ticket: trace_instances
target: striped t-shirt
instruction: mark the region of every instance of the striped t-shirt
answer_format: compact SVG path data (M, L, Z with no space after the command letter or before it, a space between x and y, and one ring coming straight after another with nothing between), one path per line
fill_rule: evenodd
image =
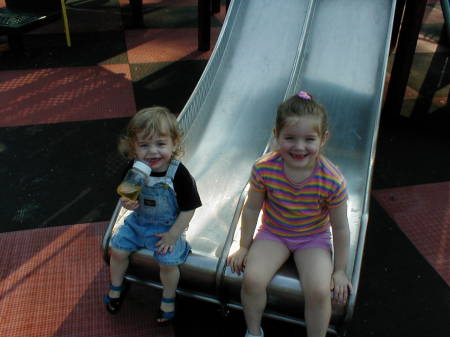
M257 191L267 193L263 206L262 226L271 232L279 236L290 237L306 236L326 231L330 229L329 208L337 207L346 201L348 196L345 179L337 167L323 156L318 156L318 163L311 176L298 185L290 182L284 173L282 156L277 152L271 152L260 158L253 166L250 181L251 187Z

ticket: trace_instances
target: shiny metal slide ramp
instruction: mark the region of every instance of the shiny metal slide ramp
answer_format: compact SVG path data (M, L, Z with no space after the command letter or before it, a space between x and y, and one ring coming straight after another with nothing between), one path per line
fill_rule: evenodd
M348 271L357 289L367 218L368 201L380 107L395 0L282 0L237 0L232 2L214 52L194 92L179 117L179 121L185 131L185 154L182 160L196 178L203 205L197 211L187 232L193 251L181 269L180 294L234 308L240 308L239 292L241 279L225 267L225 260L239 230L238 220L251 167L256 159L270 147L272 130L277 105L285 98L300 89L309 91L329 108L332 135L326 154L340 166L348 180L350 192L351 252ZM292 263L287 263L275 277L268 290L267 316L303 324L303 298L301 286ZM132 255L127 279L159 287L158 268L149 251L143 250ZM334 308L330 331L335 332L342 323L349 320L354 306L356 290L347 308ZM123 220L123 211L118 203L103 241L105 259L108 259L109 238L114 225Z

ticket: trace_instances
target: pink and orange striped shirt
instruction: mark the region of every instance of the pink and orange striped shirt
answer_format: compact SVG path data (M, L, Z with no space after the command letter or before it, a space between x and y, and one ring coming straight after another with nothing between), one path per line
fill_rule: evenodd
M271 152L258 159L252 169L250 183L251 187L257 191L266 193L263 209L262 225L271 232L277 235L285 237L298 237L310 235L326 231L330 229L329 208L338 207L347 200L348 196L345 179L337 167L329 160L322 156L318 157L318 164L311 176L298 185L290 182L284 173L282 156L277 152Z

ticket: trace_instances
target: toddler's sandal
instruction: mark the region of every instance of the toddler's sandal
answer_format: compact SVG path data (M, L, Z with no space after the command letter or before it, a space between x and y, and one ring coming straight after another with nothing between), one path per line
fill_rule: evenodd
M128 287L125 282L120 286L115 286L111 284L109 289L116 291L121 291L120 296L117 298L110 298L109 294L103 297L103 300L106 305L106 308L109 313L114 315L118 313L122 305L124 298L125 298Z
M175 310L168 312L163 311L160 307L157 316L156 321L159 326L165 326L170 324L174 321L175 315ZM166 298L162 297L161 302L166 303L173 303L175 302L175 298Z

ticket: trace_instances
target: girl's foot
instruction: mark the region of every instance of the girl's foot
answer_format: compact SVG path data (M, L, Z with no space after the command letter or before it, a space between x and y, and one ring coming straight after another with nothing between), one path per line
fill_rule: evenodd
M156 320L158 324L158 325L163 326L168 324L172 322L175 316L175 298L164 298L164 296L161 300L161 305Z
M127 288L124 283L120 286L115 286L111 284L110 286L110 290L107 296L104 296L103 300L106 305L106 307L107 311L111 314L116 314L119 310L121 307L123 300L125 297Z

